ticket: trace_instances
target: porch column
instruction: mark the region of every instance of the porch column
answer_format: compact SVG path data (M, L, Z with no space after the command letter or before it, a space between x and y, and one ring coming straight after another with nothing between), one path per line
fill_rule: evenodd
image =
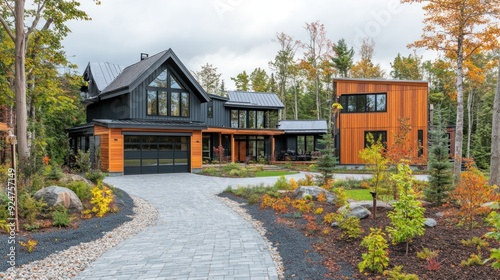
M271 152L270 159L271 163L275 161L275 139L273 135L271 135Z
M222 134L220 131L218 134L218 147L221 146L222 146Z
M234 134L231 134L231 162L233 163L235 162L234 158L235 160L235 145Z

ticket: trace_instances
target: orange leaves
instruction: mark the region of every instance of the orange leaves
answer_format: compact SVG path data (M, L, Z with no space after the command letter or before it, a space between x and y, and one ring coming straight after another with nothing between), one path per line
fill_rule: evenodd
M460 218L460 222L470 228L474 227L476 223L476 216L488 210L487 208L482 208L481 205L487 202L500 200L499 194L495 192L497 186L490 186L482 173L477 168L472 167L460 174L460 180L457 187L451 194L451 198L457 202L460 206L460 208L457 213L458 217Z

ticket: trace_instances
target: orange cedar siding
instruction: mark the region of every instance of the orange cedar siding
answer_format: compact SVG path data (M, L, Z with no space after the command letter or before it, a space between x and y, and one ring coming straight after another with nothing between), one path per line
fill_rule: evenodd
M202 135L201 131L194 131L192 132L191 143L191 170L194 168L202 168Z
M387 112L357 113L341 113L337 125L340 129L340 164L363 164L363 162L359 157L359 151L364 148L364 137L365 131L387 131L387 144L389 147L394 144L394 135L398 132L400 124L399 117L409 117L412 128L408 141L415 146L418 140L418 130L423 130L423 154L427 154L427 125L428 121L427 112L427 94L428 92L427 83L405 82L377 81L351 81L337 80L336 92L338 96L346 94L354 94L387 93Z
M124 172L124 138L122 134L122 128L111 128L110 131L109 154L110 158L109 167L109 172Z

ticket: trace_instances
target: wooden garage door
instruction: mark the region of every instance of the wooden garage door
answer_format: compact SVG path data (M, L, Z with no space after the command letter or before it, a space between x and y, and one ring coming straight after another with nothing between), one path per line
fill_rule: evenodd
M167 173L176 173L189 172L189 161L190 149L189 144L190 136L160 136L138 135L124 135L124 174L144 174Z

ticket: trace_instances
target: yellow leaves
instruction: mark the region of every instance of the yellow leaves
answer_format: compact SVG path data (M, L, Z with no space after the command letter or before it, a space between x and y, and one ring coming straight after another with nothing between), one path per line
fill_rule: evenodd
M112 190L105 186L98 187L100 185L96 185L91 191L92 195L91 204L93 204L92 212L94 212L95 213L97 217L101 217L105 215L106 213L110 211L110 206L114 200L114 196L112 192Z

